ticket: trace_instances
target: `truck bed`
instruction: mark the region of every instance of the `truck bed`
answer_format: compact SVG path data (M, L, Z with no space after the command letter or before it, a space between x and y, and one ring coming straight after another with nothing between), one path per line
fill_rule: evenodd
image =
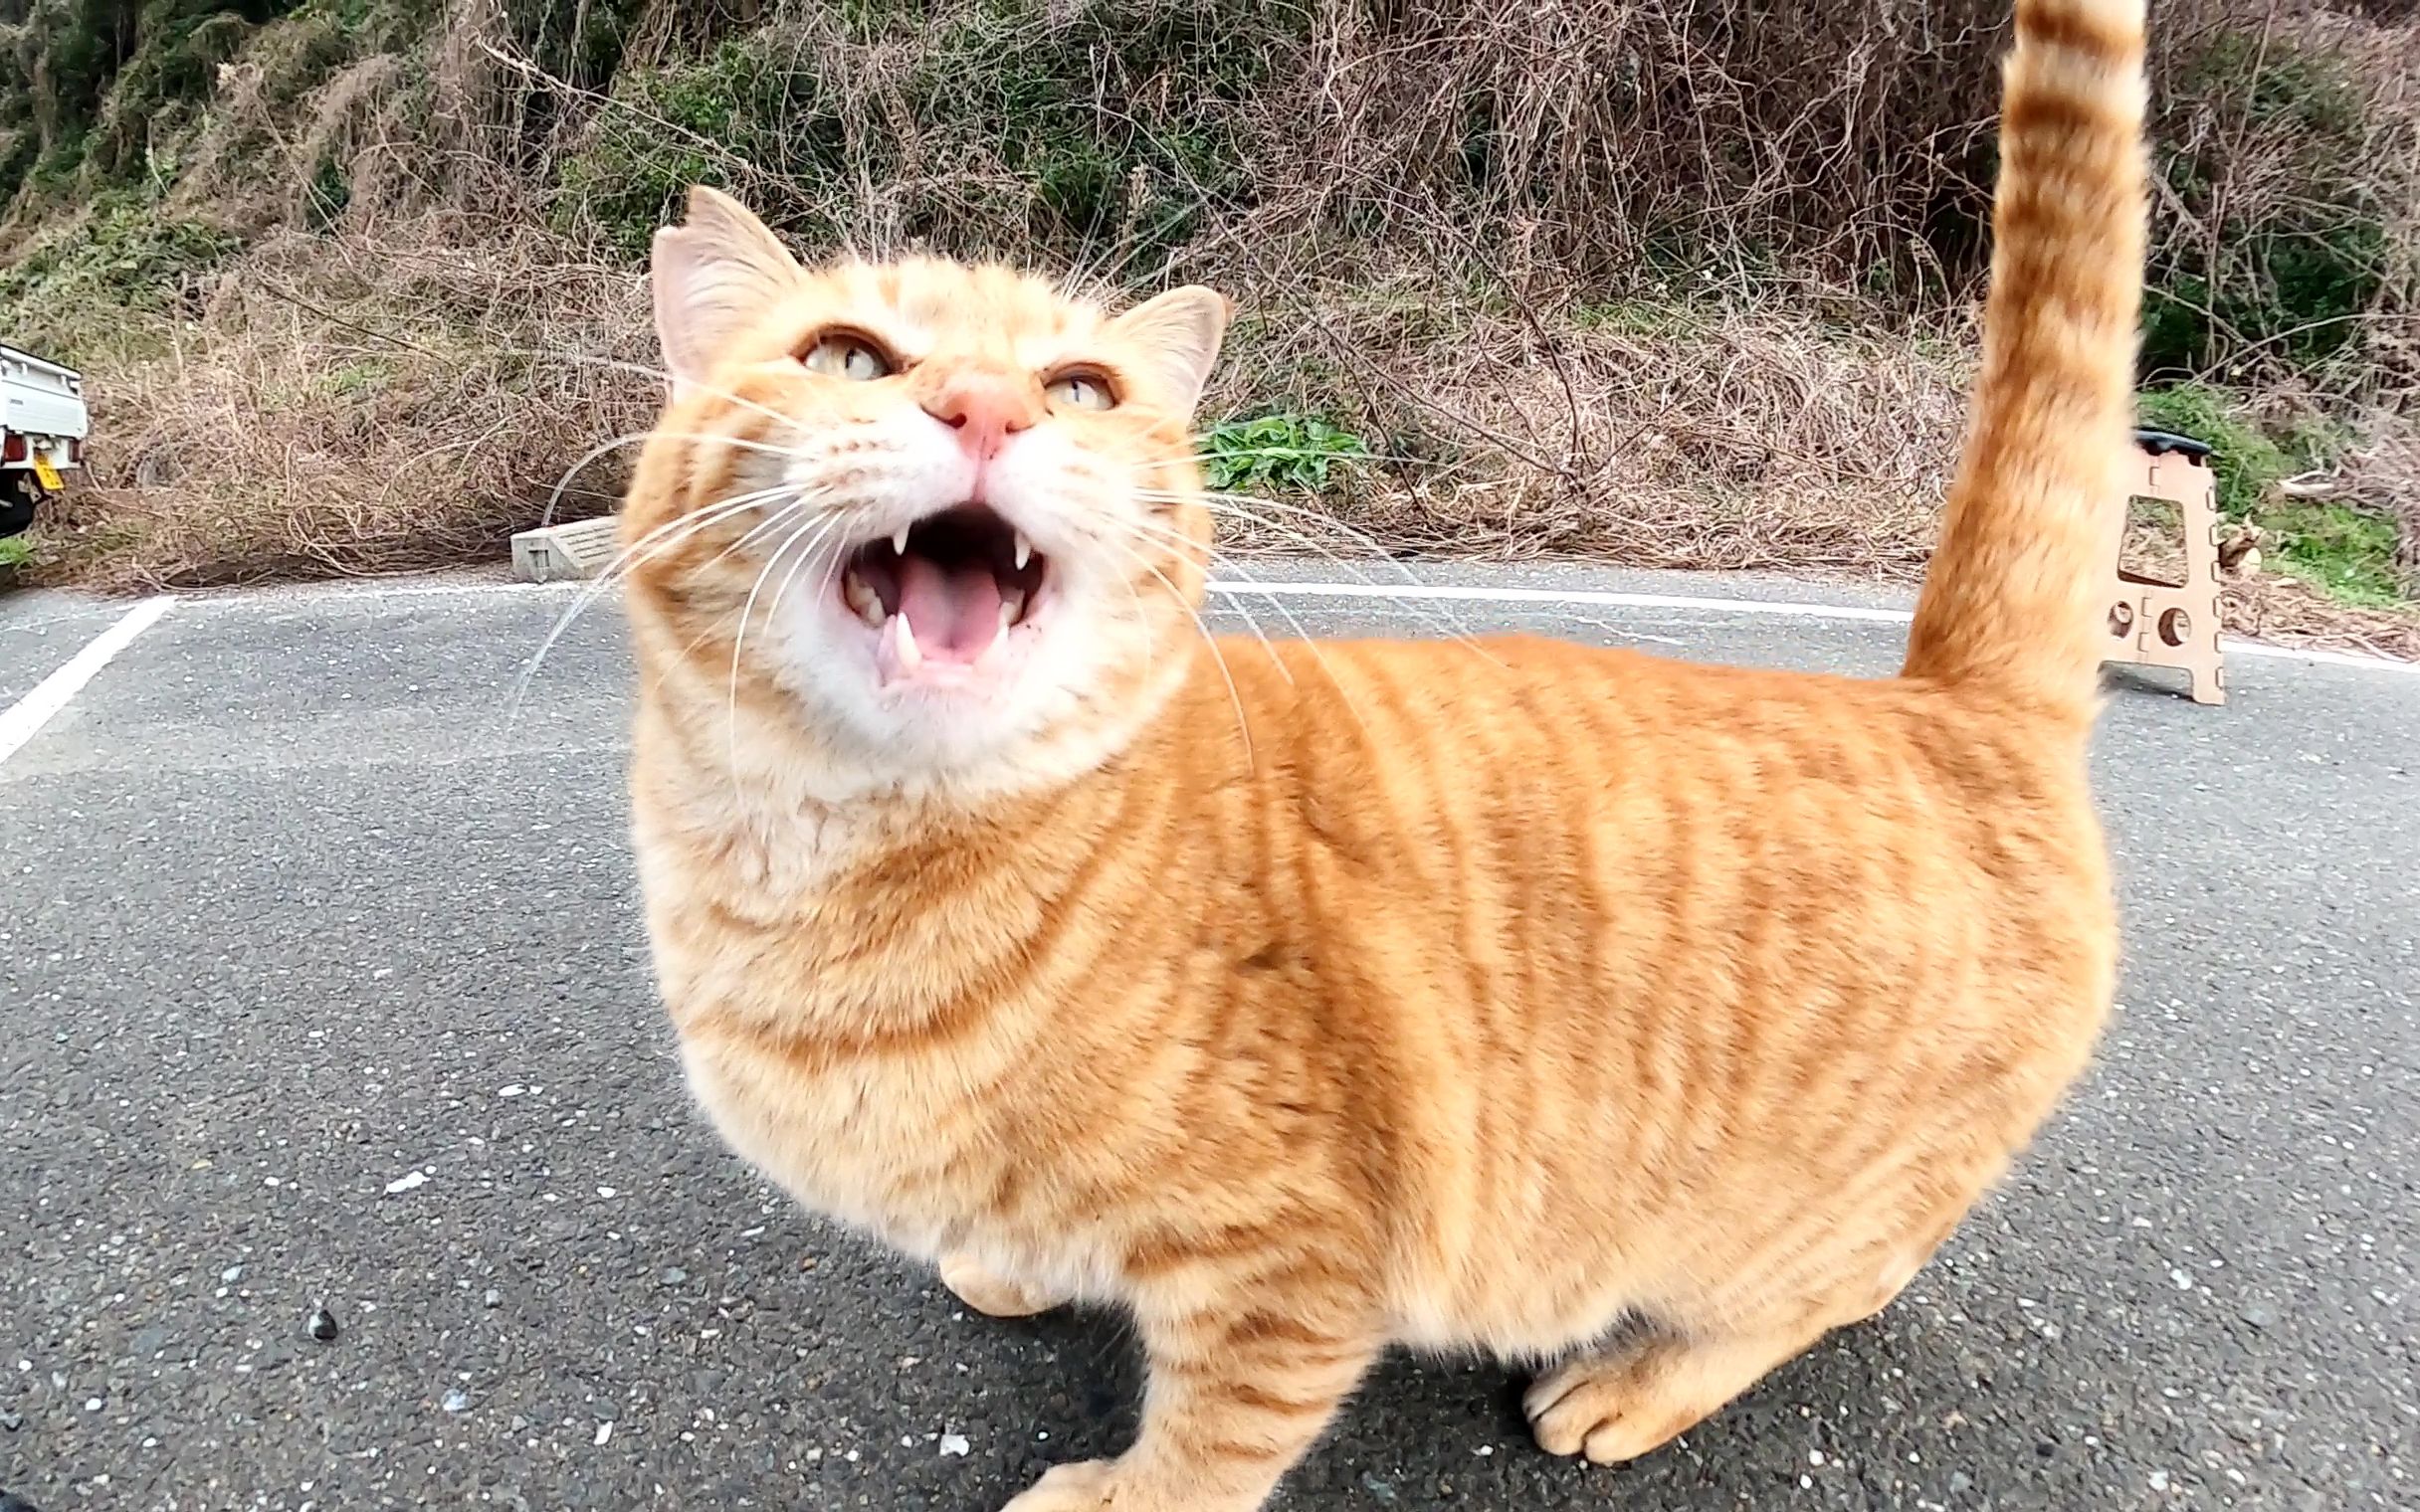
M0 343L0 433L17 433L64 440L82 440L89 434L89 413L81 389L80 375L66 367Z

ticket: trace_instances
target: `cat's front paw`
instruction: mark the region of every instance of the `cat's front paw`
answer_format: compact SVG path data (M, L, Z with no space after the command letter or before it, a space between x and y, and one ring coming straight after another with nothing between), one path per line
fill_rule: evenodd
M1115 1461L1095 1460L1059 1465L1048 1471L1035 1485L1008 1502L1002 1512L1161 1512L1118 1495Z
M1060 1465L1048 1471L1033 1487L1010 1501L1002 1512L1256 1512L1265 1499L1265 1492L1237 1489L1223 1490L1197 1475L1174 1479L1164 1468L1140 1468L1131 1456L1120 1460L1096 1460Z
M996 1273L968 1254L953 1253L942 1256L939 1265L940 1279L952 1293L979 1312L1001 1318L1025 1317L1062 1307L1070 1298Z

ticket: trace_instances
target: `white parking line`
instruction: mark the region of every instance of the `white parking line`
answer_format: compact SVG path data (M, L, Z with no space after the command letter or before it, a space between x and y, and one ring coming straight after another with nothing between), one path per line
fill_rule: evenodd
M1220 581L1207 585L1214 591L1269 595L1387 600L1437 600L1490 603L1671 609L1748 613L1791 617L1906 624L1912 619L1911 611L1889 608L1555 588L1526 588L1403 583L1347 584L1278 580Z
M504 595L548 596L578 592L591 586L583 580L556 580L538 584L500 578L468 578L457 581L419 577L400 577L391 579L369 578L340 579L210 592L191 596L183 602L207 608L279 608L354 598L436 598Z
M1276 579L1244 580L1222 579L1207 585L1214 591L1228 594L1383 601L1454 602L1512 606L1624 608L1903 625L1912 621L1912 611L1887 607L1601 590L1421 583L1340 583ZM537 585L496 580L449 583L422 580L390 583L357 582L260 590L208 597L203 603L264 607L350 596L417 597L522 593L547 595L580 591L590 585L572 580ZM2420 663L2361 654L2249 641L2228 636L2223 643L2230 655L2301 661L2363 669L2420 675Z
M93 640L11 706L0 712L0 763L4 763L68 703L102 667L170 609L174 601L164 594L140 602Z
M1417 600L1550 606L1560 605L1678 610L1855 622L1906 624L1913 620L1913 611L1892 608L1555 588L1532 589L1474 585L1397 584L1344 584L1267 580L1220 581L1208 584L1213 591L1244 594L1377 600ZM2223 642L2226 652L2255 657L2300 660L2358 668L2420 674L2420 663L2322 649L2276 645L2227 637Z

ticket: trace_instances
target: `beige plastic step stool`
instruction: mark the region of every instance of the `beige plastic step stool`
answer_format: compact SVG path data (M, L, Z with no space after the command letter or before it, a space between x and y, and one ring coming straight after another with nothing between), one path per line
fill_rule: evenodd
M2135 432L2129 497L2173 502L2180 512L2186 568L2183 583L2164 582L2129 573L2119 563L2128 514L2123 506L2118 510L2111 559L2114 592L2107 624L2113 641L2105 661L2184 669L2189 675L2189 696L2200 704L2224 704L2225 682L2220 644L2218 517L2209 446L2184 437L2148 430Z

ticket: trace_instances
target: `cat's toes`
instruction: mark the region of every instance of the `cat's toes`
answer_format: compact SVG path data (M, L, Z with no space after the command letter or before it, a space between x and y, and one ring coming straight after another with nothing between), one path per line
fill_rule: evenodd
M1002 1512L1127 1512L1123 1503L1112 1500L1114 1463L1106 1459L1058 1465L1047 1472L1039 1482L1007 1503Z
M1554 1455L1581 1455L1594 1464L1614 1464L1634 1459L1660 1446L1693 1425L1704 1414L1661 1399L1651 1380L1635 1361L1583 1358L1541 1376L1524 1395L1524 1410L1539 1447Z
M1065 1303L1065 1297L1000 1276L967 1255L953 1254L942 1257L939 1269L943 1284L967 1305L987 1315L1004 1318L1025 1317L1050 1310Z

